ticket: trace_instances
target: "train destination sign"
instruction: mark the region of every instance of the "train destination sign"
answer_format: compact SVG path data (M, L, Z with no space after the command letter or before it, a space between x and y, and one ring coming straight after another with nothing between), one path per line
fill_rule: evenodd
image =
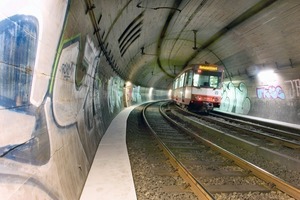
M218 67L215 65L199 65L198 70L211 71L218 71Z

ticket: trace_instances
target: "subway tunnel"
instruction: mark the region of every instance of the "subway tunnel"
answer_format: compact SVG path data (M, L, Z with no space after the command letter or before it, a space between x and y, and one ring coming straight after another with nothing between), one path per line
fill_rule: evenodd
M79 199L93 161L98 146L110 123L124 108L154 100L170 99L170 92L174 78L190 64L209 63L225 67L225 72L220 110L227 112L258 117L300 125L300 2L296 0L172 0L165 1L153 0L43 0L0 0L0 145L0 189L1 199Z

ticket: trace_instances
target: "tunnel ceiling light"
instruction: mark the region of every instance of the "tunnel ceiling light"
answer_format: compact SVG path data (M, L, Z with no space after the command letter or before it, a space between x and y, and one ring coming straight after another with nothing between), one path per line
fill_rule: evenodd
M131 86L133 84L129 81L127 81L126 84L126 86Z
M148 94L151 99L153 92L153 88L152 86L149 90L149 93Z
M273 81L277 79L277 76L274 72L274 70L263 70L265 71L260 71L258 74L258 78L261 80L263 80L267 82L268 81Z
M168 94L169 97L171 97L172 93L172 89L169 89Z
M272 70L263 70L265 71L261 71L258 73L258 77L261 78L265 78L267 76L274 74L274 71Z

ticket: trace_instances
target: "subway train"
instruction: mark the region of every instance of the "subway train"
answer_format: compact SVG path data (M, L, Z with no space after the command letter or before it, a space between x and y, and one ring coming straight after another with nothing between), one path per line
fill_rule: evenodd
M215 107L220 107L222 90L222 84L224 73L224 67L210 64L193 64L195 65L190 65L186 68L179 74L175 78L173 82L172 95L172 100L178 105L182 107L196 112L200 112L209 113Z

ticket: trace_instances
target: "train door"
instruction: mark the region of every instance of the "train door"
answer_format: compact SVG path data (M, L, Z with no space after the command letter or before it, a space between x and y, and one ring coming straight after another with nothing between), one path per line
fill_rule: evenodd
M185 88L184 92L185 98L185 103L188 105L189 104L191 100L192 90L193 71L191 70L190 70L186 72L185 79L185 85L184 89Z
M182 104L185 104L185 82L186 73L182 73L184 74L180 75L179 79L179 83L180 93L181 95L180 96Z

